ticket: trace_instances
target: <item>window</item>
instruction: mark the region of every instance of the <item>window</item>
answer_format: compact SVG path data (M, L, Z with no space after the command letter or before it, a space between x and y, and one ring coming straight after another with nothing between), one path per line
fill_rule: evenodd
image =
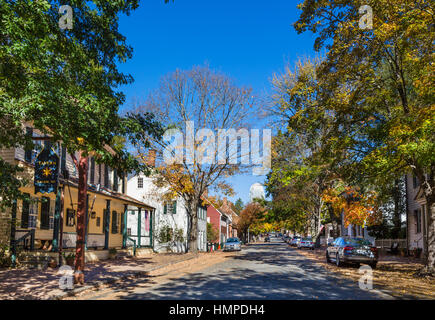
M30 197L30 194L26 194L28 193L24 194L26 197L24 200L23 198L22 207L21 224L21 228L28 228L29 224L29 219L30 203L29 199L27 197Z
M162 213L167 214L169 211L169 213L176 214L177 201L172 201L174 202L165 202L164 207L164 212Z
M414 215L416 223L416 233L421 233L422 229L421 231L421 209L416 209L418 210L414 210Z
M102 218L98 217L96 219L96 226L99 227L100 227L101 223L101 219Z
M143 187L143 178L140 178L140 176L137 180L138 185L138 189L142 189Z
M30 202L29 208L29 212L28 227L29 228L35 229L36 227L38 212L39 207L39 203L38 199L34 198L32 198Z
M417 187L419 184L418 178L414 175L413 176L413 188L417 188Z
M117 234L119 230L119 222L118 215L117 211L112 211L112 234Z
M41 203L41 224L40 228L46 230L48 230L50 227L50 199L46 197L43 197Z
M75 226L75 210L71 209L67 209L66 222L66 226L70 227Z

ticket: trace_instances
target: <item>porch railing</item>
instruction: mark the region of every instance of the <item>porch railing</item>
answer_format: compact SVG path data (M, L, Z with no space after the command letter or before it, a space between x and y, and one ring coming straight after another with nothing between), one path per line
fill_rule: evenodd
M127 240L129 240L133 242L133 251L135 257L136 255L136 250L137 246L136 244L136 240L130 237L127 237Z
M32 229L31 230L19 238L15 241L15 249L21 242L23 243L23 247L26 248L26 240L29 239L30 239L30 243L29 247L30 251L33 251L34 249L35 237L35 231L36 230Z

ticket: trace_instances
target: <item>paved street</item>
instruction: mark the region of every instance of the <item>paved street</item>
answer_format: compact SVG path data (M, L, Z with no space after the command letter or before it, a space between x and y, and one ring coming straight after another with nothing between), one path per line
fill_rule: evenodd
M79 298L84 299L386 299L390 297L378 291L369 292L361 290L356 282L340 278L327 272L324 268L303 256L295 249L291 248L279 239L273 238L271 243L253 245L228 257L225 262L215 264L202 269L191 272L187 270L179 270L155 279L138 280L119 287L108 288L99 292L91 292Z

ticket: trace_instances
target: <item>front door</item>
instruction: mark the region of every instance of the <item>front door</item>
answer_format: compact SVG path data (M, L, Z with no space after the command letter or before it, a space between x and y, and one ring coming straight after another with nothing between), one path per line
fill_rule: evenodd
M48 230L50 226L50 199L46 197L43 197L41 203L41 229Z

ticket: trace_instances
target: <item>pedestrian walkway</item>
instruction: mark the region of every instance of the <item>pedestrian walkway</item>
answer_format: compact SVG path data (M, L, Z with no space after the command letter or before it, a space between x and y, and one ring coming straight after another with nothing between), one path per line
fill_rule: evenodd
M53 269L49 268L45 270L29 269L0 269L0 300L11 299L19 299L23 300L32 299L49 299L60 295L65 292L59 288L59 280L62 275L58 269ZM117 280L123 277L136 276L137 274L147 272L176 263L197 257L206 253L193 254L192 252L185 254L153 254L148 257L134 258L128 258L102 261L87 264L85 271L85 285L91 285L99 282L106 281Z

